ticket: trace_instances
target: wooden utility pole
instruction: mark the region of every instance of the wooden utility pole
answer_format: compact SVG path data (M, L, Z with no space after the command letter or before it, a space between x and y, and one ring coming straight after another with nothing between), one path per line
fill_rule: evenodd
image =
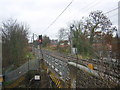
M73 53L73 39L72 41L73 36L73 32L72 28L75 26L73 25L71 26L70 27L70 50L72 55Z

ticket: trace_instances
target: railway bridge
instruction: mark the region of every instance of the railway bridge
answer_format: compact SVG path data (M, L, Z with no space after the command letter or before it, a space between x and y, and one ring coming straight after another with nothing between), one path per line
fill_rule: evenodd
M40 68L45 70L48 74L52 80L56 85L59 88L72 88L91 87L95 87L93 88L100 87L109 87L114 84L114 85L119 84L119 80L118 77L120 76L115 75L115 73L111 71L113 73L106 74L107 71L104 71L105 67L106 66L100 66L99 64L97 65L94 63L94 65L95 67L92 66L91 62L89 62L84 60L79 60L74 57L73 59L72 56L73 55L67 56L63 54L58 53L46 50L40 50L35 48L34 50L36 54L40 60ZM99 66L99 68L101 68L104 70L98 69L97 66ZM109 80L108 82L109 77L111 80L111 81ZM94 62L96 61L91 61Z
M30 70L39 70L40 68L40 71L44 70L47 74L52 82L53 83L54 83L56 87L61 88L92 88L109 87L115 87L120 84L119 72L115 71L107 64L103 64L102 66L100 61L90 60L92 61L79 59L71 55L62 54L55 52L47 50L42 50L35 48L33 48L33 52L36 54L34 55L38 58L35 60L31 60L28 62L27 62L20 67L13 71L5 75L5 81L10 81L15 80L19 78ZM109 67L109 70L106 70L106 67ZM28 67L29 64L29 69ZM41 76L41 73L40 74Z

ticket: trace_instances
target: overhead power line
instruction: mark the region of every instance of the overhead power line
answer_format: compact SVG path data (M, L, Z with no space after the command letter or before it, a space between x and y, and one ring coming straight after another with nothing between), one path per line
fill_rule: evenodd
M50 23L48 27L42 31L42 33L45 32L57 21L60 17L68 8L73 2L75 0L73 0L64 8L66 9L62 9L64 10L51 22L53 23ZM120 8L120 7L117 7L104 13L105 14L112 12ZM94 6L93 4L92 8ZM97 3L98 3L98 2L97 1ZM87 6L88 6L88 5L87 4Z
M54 21L45 29L46 31L56 22L59 18L67 9L73 2L73 0L65 7L65 9L54 19L56 20L52 20Z
M77 11L82 11L80 10L85 11L85 9L90 7L91 6L95 4L95 2L98 3L98 0L95 0L91 2L88 4L84 4L86 5L82 7ZM76 12L78 13L74 15L70 18L73 18L74 21L77 16L78 16L79 12Z
M85 12L96 6L98 6L100 4L101 0L96 0L96 3L91 3L93 4L88 5L88 9L86 10L85 11ZM85 6L85 8L86 8L86 7Z
M118 7L106 12L107 13L103 13L106 14L112 12L120 8L120 6Z

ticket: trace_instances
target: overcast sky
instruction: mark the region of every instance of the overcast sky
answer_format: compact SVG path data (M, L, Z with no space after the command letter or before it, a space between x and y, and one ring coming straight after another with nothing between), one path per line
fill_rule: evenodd
M48 29L46 29L53 21L63 10L72 0L0 0L0 22L9 18L17 19L19 22L23 22L28 24L30 27L30 35L32 35L32 33L39 35L41 34L50 36L51 39L56 39L57 33L59 29L63 27L66 28L70 22L71 22L74 20L80 20L83 16L86 17L88 16L91 11L98 10L102 10L104 13L117 7L118 7L118 1L120 0L73 0L73 2L69 7L55 23ZM109 17L113 24L117 26L118 22L118 10L116 10L114 11L107 14L105 14Z

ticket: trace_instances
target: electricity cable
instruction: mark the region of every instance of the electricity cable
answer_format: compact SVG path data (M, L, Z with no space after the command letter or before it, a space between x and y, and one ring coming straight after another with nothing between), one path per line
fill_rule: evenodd
M47 31L49 29L60 17L68 8L73 2L75 0L72 0L65 8L55 19L55 21L54 19L52 23L50 23L50 24L45 30Z
M112 12L120 8L120 6L118 7L117 7L104 13L105 14Z
M55 19L46 29L44 29L44 32L46 32L60 17L67 9L73 3L73 0L67 6ZM92 4L93 2L92 1L90 5L87 5L86 7L82 8L82 10L85 9L87 6L90 6L91 5L91 7L93 7L99 4L97 1L96 3ZM106 14L112 12L118 9L118 8L120 8L120 7L118 7L106 12L106 13L103 14ZM96 4L97 2L98 4ZM45 30L47 30L45 31ZM92 5L91 4L92 4Z

